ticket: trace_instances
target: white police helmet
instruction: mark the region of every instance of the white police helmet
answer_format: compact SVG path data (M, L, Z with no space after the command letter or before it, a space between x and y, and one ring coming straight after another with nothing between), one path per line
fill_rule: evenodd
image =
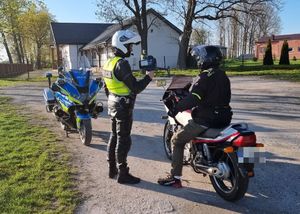
M125 55L128 51L128 45L132 44L136 44L140 43L141 39L140 35L130 30L120 30L116 32L115 32L112 38L112 47L114 47L118 49L124 53Z

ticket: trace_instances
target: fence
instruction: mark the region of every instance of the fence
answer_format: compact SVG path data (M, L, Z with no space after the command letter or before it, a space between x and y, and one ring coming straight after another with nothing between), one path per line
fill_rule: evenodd
M0 78L7 77L14 77L19 75L22 74L26 73L30 71L33 71L33 65L31 64L0 64Z

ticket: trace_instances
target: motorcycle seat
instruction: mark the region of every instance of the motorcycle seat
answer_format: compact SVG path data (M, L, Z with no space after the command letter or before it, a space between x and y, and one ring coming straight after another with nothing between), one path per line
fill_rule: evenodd
M221 131L225 130L223 129L225 128L210 128L206 130L206 131L196 138L196 139L199 138L215 138L219 136Z

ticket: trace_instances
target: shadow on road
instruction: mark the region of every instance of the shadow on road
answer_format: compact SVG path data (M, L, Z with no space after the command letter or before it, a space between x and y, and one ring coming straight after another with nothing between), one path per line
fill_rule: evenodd
M131 156L144 159L153 160L164 162L169 162L165 154L161 136L156 136L150 137L141 135L137 135L133 134L134 135L131 135L132 142L132 146L130 152L129 151L129 156ZM102 139L104 143L107 143L109 139L110 134L109 132L97 131L93 131L93 137L97 137ZM96 149L104 151L108 150L107 149L107 145L105 144L91 144L90 147Z
M174 196L180 198L186 199L186 200L207 205L221 208L225 210L241 213L249 212L249 209L241 204L246 204L250 200L256 200L258 199L248 196L246 196L239 201L235 202L229 202L224 200L214 192L185 186L182 188L178 189L170 187L164 187L152 182L142 180L140 184L134 186L134 187L152 191L169 195ZM256 209L251 208L251 212L254 210L258 212L260 208L254 208ZM201 213L200 209L198 213ZM264 213L266 212L261 212Z

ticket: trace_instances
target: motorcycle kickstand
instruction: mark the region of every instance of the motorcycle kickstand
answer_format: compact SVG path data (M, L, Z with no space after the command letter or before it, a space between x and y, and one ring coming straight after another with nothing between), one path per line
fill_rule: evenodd
M69 134L67 130L64 132L66 133L66 137L69 137Z

